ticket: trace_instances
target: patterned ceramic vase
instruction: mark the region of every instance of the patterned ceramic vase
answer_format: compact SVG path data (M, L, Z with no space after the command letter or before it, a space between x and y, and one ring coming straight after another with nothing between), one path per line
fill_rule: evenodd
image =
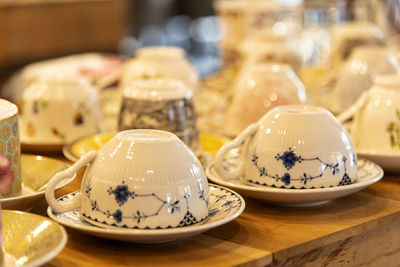
M14 104L0 98L0 199L3 198L11 197L20 195L21 191L21 181L22 183L21 172L20 145L19 140L18 119L17 115L18 109Z
M192 92L183 83L172 80L160 80L150 79L131 82L130 86L124 89L118 127L119 131L131 129L157 129L172 132L188 145L193 151L197 151L199 147L198 134L194 109L192 99Z
M208 208L209 200L207 179L201 164L192 151L175 135L166 131L154 130L127 130L119 133L96 152L92 151L86 154L69 169L55 175L48 184L46 192L46 198L51 208L57 212L63 212L79 208L83 218L93 224L103 227L117 227L141 229L161 229L187 226L201 222L208 218ZM81 187L81 193L75 196L72 202L65 203L56 201L54 197L55 186L61 181L68 178L87 163L90 163L84 175Z

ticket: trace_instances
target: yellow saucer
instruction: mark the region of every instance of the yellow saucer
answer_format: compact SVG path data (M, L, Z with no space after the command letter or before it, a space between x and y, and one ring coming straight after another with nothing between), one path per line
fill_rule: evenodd
M83 155L90 151L96 151L111 139L116 133L101 133L81 138L80 138L68 145L64 146L63 151L65 157L72 161L76 161ZM200 132L199 136L200 144L200 154L203 159L204 154L208 154L213 158L216 154L219 149L222 145L230 140L229 138L216 134Z
M21 155L22 185L22 190L21 195L13 197L0 199L0 204L3 209L12 209L25 210L31 207L44 196L44 194L47 183L54 174L69 167L67 163L56 159L40 156L23 154ZM73 180L73 177L58 185L57 188L64 186Z
M1 212L3 227L3 249L4 253L3 257L5 266L39 266L49 261L62 251L67 241L67 234L64 228L51 220L47 218L38 215L17 211L4 210Z

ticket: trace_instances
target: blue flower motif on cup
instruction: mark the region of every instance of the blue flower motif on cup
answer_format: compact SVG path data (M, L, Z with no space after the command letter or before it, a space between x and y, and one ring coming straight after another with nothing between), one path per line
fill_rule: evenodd
M113 194L115 199L119 206L121 206L126 202L127 202L130 197L134 198L135 195L134 192L129 191L129 187L126 185L125 185L123 181L122 185L119 185L114 189L113 190L111 186L108 190L109 195Z
M138 194L130 190L123 180L122 184L118 185L114 188L110 187L107 191L109 195L113 195L114 199L119 206L122 206L130 200L128 199L143 198L152 198L159 202L160 205L155 212L148 214L139 210L130 215L124 214L122 210L118 209L114 212L107 210L102 210L99 206L96 200L91 198L92 188L90 184L86 185L85 194L89 201L93 210L105 215L109 218L114 218L115 223L111 225L118 225L124 222L124 220L131 220L135 221L139 224L148 218L158 216L163 209L166 208L168 213L173 214L180 211L182 202L178 199L170 199L164 200L154 193L144 194ZM190 212L189 201L191 194L187 193L183 196L186 203L186 212L182 219L176 227L181 227L197 223L205 220L208 216L204 218L198 219ZM199 184L197 197L206 203L204 204L208 207L209 200L201 186ZM139 226L134 228L141 229ZM83 214L81 215L85 216L87 215Z
M282 188L287 188L286 186L290 186L292 181L300 181L304 185L313 180L313 179L322 178L326 171L331 170L333 175L340 173L339 162L333 163L327 163L322 160L318 157L310 158L304 158L295 154L294 150L289 147L282 155L276 154L275 158L277 161L281 161L286 170L290 170L294 167L296 163L301 163L304 161L316 161L320 163L323 167L321 173L314 175L309 174L305 172L299 177L293 177L287 172L282 175L276 174L270 174L264 166L260 166L258 162L259 158L255 150L252 156L251 161L256 168L260 177L268 177L277 181L281 181L285 186L282 186ZM346 163L347 159L346 157L342 157L341 161L342 161L344 168L344 173L341 180L337 186L341 186L351 184L353 183L347 173ZM248 179L247 182L256 184L261 185L270 186L265 183L263 184L258 181L253 181L252 179ZM288 188L294 188L293 186Z
M302 157L301 156L297 156L291 148L289 147L288 151L285 151L282 156L278 153L275 157L278 161L281 160L286 169L289 170L294 166L295 166L296 161L297 162L301 163L302 159Z

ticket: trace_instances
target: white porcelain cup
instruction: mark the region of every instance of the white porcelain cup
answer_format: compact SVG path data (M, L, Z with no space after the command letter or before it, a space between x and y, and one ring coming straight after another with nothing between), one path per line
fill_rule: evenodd
M378 75L372 87L367 91L348 109L338 115L338 119L343 122L353 117L353 122L351 128L351 135L354 141L356 148L363 149L383 151L400 151L400 75L394 74Z
M256 123L251 125L232 141L226 144L218 151L215 162L216 171L225 179L239 178L244 182L251 185L296 189L332 187L353 184L357 178L356 156L352 142L347 132L329 111L320 107L301 105L287 105L277 107L271 110ZM223 163L224 157L230 150L241 147L240 163L236 169L230 170L225 169Z
M178 47L156 46L154 47L146 47L138 49L134 58L128 61L122 69L121 78L121 87L124 88L129 85L132 81L152 78L165 79L175 79L184 82L192 91L196 91L199 80L199 76L196 70L186 57L185 51Z
M24 91L22 95L22 101L20 109L20 127L21 139L23 143L38 144L66 144L80 137L96 133L101 130L102 115L97 90L86 80L71 76L58 76L56 77L44 77L30 84Z
M369 46L362 46L353 49L351 54L339 71L336 85L333 94L333 100L332 105L330 108L333 112L338 113L346 109L352 105L363 92L368 90L373 85L373 78L378 75L394 73L400 74L400 65L393 53L388 48Z
M79 208L84 220L96 225L107 228L116 227L143 229L161 229L179 227L195 224L208 219L208 205L209 201L207 179L201 164L192 151L175 135L166 131L154 130L127 130L119 133L96 152L92 151L86 154L70 168L57 174L51 178L46 190L46 200L54 212L64 212ZM75 196L71 203L57 202L54 196L55 187L61 181L73 176L77 171L88 163L90 163L84 174L80 193Z
M305 104L307 100L304 85L294 72L290 65L278 63L257 63L259 64L248 65L241 73L235 85L233 99L227 113L226 134L236 136L249 125L257 121L268 111L274 107L281 105L296 104Z

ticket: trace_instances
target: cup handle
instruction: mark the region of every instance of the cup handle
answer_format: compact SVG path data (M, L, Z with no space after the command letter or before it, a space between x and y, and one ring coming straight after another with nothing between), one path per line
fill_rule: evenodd
M352 118L364 105L366 101L369 97L371 90L369 90L364 92L363 92L359 98L348 108L342 112L337 116L338 121L341 123L343 123L348 120Z
M64 170L59 172L52 177L48 183L45 193L45 197L47 202L52 209L57 213L61 213L73 210L80 206L80 199L81 193L75 194L71 201L64 203L59 203L56 199L54 194L56 189L57 184L59 184L62 180L67 179L74 176L75 173L81 168L92 161L96 157L97 153L96 151L92 151L87 153L83 156L76 162L70 167Z
M256 123L250 125L241 133L233 140L223 145L221 149L217 153L215 161L215 165L216 171L220 174L222 178L227 179L235 179L240 177L243 167L243 163L240 163L238 167L232 170L227 170L223 165L223 160L225 155L232 149L240 147L243 143L248 137L253 135L258 128L260 124Z

